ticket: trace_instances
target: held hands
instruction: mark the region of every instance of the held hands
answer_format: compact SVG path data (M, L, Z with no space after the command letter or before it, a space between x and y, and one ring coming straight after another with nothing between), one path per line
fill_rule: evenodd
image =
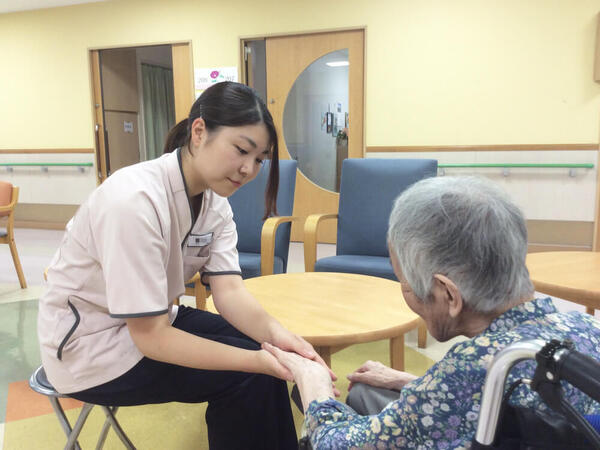
M281 327L271 333L272 337L272 345L282 350L289 352L293 352L303 357L313 361L319 364L325 368L329 374L330 380L333 381L337 380L337 376L335 374L327 365L318 353L314 349L311 344L301 337ZM336 396L340 396L340 393L333 384L333 389Z
M262 349L256 352L259 359L259 367L262 367L261 373L264 373L286 381L295 381L292 373L287 367L277 360L278 359L268 351L264 349Z
M296 353L284 351L264 341L262 347L275 357L278 361L290 371L298 387L305 412L308 408L309 404L314 400L323 397L333 397L333 387L331 381L330 372L325 365L310 359L303 357Z
M418 378L417 376L390 368L379 362L369 360L351 374L346 376L350 381L348 389L350 391L354 383L363 383L375 387L397 390L401 390L404 385L413 380Z
M290 369L284 360L280 358L281 354L294 355L298 360L310 362L326 373L328 382L331 384L332 380L336 380L337 376L329 369L321 357L316 353L311 345L301 337L291 333L287 332L279 341L277 347L267 344L272 348L279 350L280 354L276 354L265 346L265 342L262 349L257 352L259 360L259 367L261 367L261 372L287 381L297 381L295 375ZM336 396L340 395L339 391L333 387Z

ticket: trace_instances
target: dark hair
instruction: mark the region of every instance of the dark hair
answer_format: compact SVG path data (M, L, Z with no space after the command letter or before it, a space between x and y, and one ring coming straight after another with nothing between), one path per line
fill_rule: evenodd
M270 157L271 161L265 196L265 210L264 219L277 214L276 203L279 179L278 156L278 138L272 117L265 104L260 98L255 90L243 84L232 82L222 82L213 85L204 91L191 107L189 117L181 121L170 130L167 136L163 153L169 153L180 147L189 144L191 137L191 124L198 118L202 118L208 131L214 131L223 126L232 127L264 123L267 129L269 136L271 151Z

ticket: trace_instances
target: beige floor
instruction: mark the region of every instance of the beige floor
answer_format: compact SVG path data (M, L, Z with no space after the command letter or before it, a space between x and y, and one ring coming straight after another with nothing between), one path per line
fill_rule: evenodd
M0 245L0 304L24 300L38 299L42 290L43 276L43 270L50 262L65 232L53 230L15 229L15 239L23 268L28 285L27 289L20 289L8 247L7 245ZM445 343L438 343L429 336L427 348L418 350L433 360L438 360L444 355L449 347L463 338L457 338ZM304 272L303 243L291 243L290 246L288 272ZM576 304L558 299L555 299L558 308L563 311L574 310L585 311L584 307ZM335 246L330 244L318 244L317 257L323 257L335 255ZM416 332L412 332L407 335L406 344L416 349ZM596 316L600 318L600 311L596 311ZM183 299L185 303L190 300Z
M30 336L20 341L0 339L0 355L8 359L18 350L29 359L36 359L34 366L39 363L39 356L35 339L35 331L36 321L34 316L28 317L33 310L33 316L38 308L32 308L32 302L38 299L43 289L43 269L47 267L60 243L63 235L62 231L47 230L17 229L14 236L28 285L27 289L20 289L8 247L7 245L0 245L0 308L9 336L13 327L19 331L15 336ZM406 345L435 361L441 359L451 345L464 338L459 337L445 343L438 343L429 336L427 349L416 349L416 330L406 335ZM0 436L0 449L3 448L5 426L4 421L4 409L6 405L7 385L11 382L24 379L32 370L28 366L22 373L0 373ZM293 242L290 247L288 272L304 272L303 255L303 244ZM336 254L334 245L319 244L318 257L330 256ZM556 304L560 310L585 310L582 306L557 299ZM183 299L184 303L193 303L193 299L189 297ZM600 311L595 315L600 317ZM25 326L29 330L22 330Z

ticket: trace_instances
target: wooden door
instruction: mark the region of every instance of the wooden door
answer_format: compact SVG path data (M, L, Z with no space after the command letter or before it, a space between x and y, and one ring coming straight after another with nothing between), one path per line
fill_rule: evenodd
M188 117L192 105L194 101L194 85L191 43L172 44L173 82L174 84L175 109L176 123Z
M285 141L283 119L286 102L294 84L303 71L313 63L328 54L347 49L349 67L348 71L348 113L349 125L347 158L364 158L364 29L347 31L266 38L267 94L268 106L273 116L279 135L281 157L288 160L292 157ZM337 213L338 209L339 194L333 190L325 189L312 181L299 169L296 184L294 215L303 218L314 213ZM326 221L320 227L319 242L336 243L336 221ZM295 241L303 241L303 220L293 225L291 238Z
M105 110L105 125L107 132L106 138L107 138L110 160L109 168L111 173L120 168L140 162L139 145L138 120L138 115L136 112L116 111Z
M130 143L132 149L135 145L135 150L122 157L117 158L116 162L118 166L125 165L135 162L136 151L139 161L139 149L132 135L138 136L138 124L137 119L133 124L133 133L129 124L132 120L126 113L137 112L137 104L134 108L131 98L134 94L130 90L124 93L122 98L116 97L103 90L103 69L102 61L106 55L100 55L107 50L91 50L90 55L90 60L92 80L92 91L94 102L94 124L97 177L98 185L116 168L110 166L109 141L114 140L108 136L108 121L112 122L111 129L118 125L115 130L119 136L124 131L123 139ZM172 59L176 120L179 121L187 117L194 98L193 71L191 43L182 43L170 44L172 49ZM131 86L134 81L128 76L124 84ZM118 67L127 63L121 62L112 63ZM130 48L118 51L135 51ZM109 50L113 53L117 50ZM114 114L108 114L112 110ZM108 78L115 74L111 73ZM109 83L114 82L114 78ZM116 156L112 156L114 161Z
M102 50L100 55L103 100L104 116L104 123L106 132L107 154L107 169L108 175L123 167L140 162L140 156L138 132L139 93L138 89L136 59L136 48L126 48L124 49L116 49Z
M97 179L97 184L101 184L108 175L106 164L107 157L106 146L107 148L104 120L104 112L102 96L100 57L100 53L97 49L90 52L93 96L94 106L94 126L95 148Z

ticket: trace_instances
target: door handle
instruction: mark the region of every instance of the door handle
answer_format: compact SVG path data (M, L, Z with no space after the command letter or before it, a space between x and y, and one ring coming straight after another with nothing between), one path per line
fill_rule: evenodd
M99 126L97 123L95 126L95 133L96 155L96 162L98 174L98 178L101 182L102 180L102 173L100 163L100 145L99 130Z
M104 130L104 134L105 150L105 165L106 169L107 177L110 176L110 158L109 151L110 153L109 147L108 132L105 128Z

